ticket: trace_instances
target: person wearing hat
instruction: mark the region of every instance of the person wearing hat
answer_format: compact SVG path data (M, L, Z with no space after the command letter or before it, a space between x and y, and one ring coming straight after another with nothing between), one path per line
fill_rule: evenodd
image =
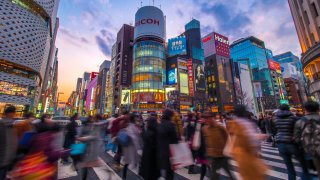
M202 116L205 120L205 125L202 129L205 141L206 147L206 156L207 156L210 163L210 179L215 179L215 180L219 179L219 175L217 172L218 169L222 168L226 171L229 176L231 180L235 179L232 174L230 170L230 165L228 161L228 159L223 153L225 147L227 143L228 135L226 129L215 120L215 118L216 114L212 112L205 112Z

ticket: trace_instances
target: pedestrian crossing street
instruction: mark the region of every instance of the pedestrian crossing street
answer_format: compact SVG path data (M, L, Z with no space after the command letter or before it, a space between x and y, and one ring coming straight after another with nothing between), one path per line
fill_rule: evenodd
M287 172L286 167L282 159L279 155L277 148L272 147L270 143L262 143L261 148L261 155L265 162L270 168L267 174L269 180L284 180L288 179L287 176ZM93 168L94 175L89 179L96 179L105 180L109 179L116 180L121 179L121 171L117 171L112 168L112 157L115 156L111 153L104 153L99 157L105 162L105 166L97 168ZM71 166L59 164L58 174L58 178L66 180L73 179L78 176L78 173L71 168ZM200 174L188 174L188 169L186 168L176 170L175 175L175 179L180 180L188 179L193 180L200 180ZM127 179L132 180L141 179L137 174L137 170L132 170L129 166L130 171L128 173ZM294 160L295 169L297 173L297 179L300 179L302 174L302 170L298 162ZM237 163L231 159L232 171L237 179L240 179L239 175L236 170L237 168ZM221 179L228 179L226 172L224 170L220 170Z

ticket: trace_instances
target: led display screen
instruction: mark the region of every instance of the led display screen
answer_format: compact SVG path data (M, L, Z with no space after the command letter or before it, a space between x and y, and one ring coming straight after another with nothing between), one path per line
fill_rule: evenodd
M171 85L176 83L177 81L177 69L176 68L174 69L170 69L168 72L168 84Z
M186 43L186 38L185 36L181 36L179 37L173 38L168 40L168 52L169 56L179 55L183 55L187 54Z
M189 94L188 79L188 74L186 73L180 72L179 77L180 75L180 93L185 94Z

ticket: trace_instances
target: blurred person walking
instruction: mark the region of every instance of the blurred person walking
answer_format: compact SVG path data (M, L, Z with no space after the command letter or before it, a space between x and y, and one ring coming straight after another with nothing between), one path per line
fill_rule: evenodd
M175 124L176 130L179 140L183 140L184 138L183 123L180 117L180 114L176 111L174 111L173 122Z
M141 161L141 166L139 170L139 175L145 179L148 180L157 180L160 176L160 171L158 167L157 159L158 147L157 140L157 136L158 132L157 131L158 125L157 118L152 116L147 119L146 124L146 129L142 136L143 138L143 142L144 146L143 147L143 151Z
M77 119L78 121L79 117L77 113L70 118L70 122L66 125L65 132L66 130L64 143L63 147L66 149L70 149L70 146L76 142L77 130L78 125L76 121ZM69 163L68 157L66 157L61 161L64 163ZM74 162L74 165L76 165L76 162L75 162L77 158L73 158Z
M226 156L224 156L223 152L227 142L228 136L226 129L218 122L215 120L216 114L215 114L211 112L207 112L202 115L202 116L205 120L206 125L202 128L204 137L205 138L206 148L206 154L210 163L210 179L212 180L216 180L220 179L218 174L217 171L218 169L223 168L227 173L230 179L233 180L234 178L230 170L231 167Z
M13 164L16 156L18 145L18 138L16 133L13 127L14 117L15 117L16 109L14 106L10 106L5 109L4 114L4 118L0 120L0 179L6 179L6 176L8 171Z
M132 169L137 170L140 162L140 156L138 153L142 148L142 142L139 129L136 124L136 115L132 114L131 113L129 120L129 121L125 129L123 129L129 137L130 140L129 141L127 145L122 145L123 153L123 160L125 165L124 166L122 179L126 179L127 175L127 171L129 166L129 164Z
M27 155L21 160L17 164L12 173L12 179L24 179L28 177L32 177L35 179L57 179L57 175L58 161L61 157L68 155L70 150L63 150L61 146L56 143L59 137L59 133L61 129L59 125L58 125L52 121L51 116L47 114L43 114L41 118L41 122L37 123L35 127L37 133L32 137Z
M160 124L158 128L158 160L160 171L160 173L161 177L166 179L167 180L173 180L174 176L174 173L171 167L170 158L170 150L169 145L172 144L177 144L178 142L178 138L175 125L172 121L172 119L174 115L174 111L170 110L171 109L166 109L163 113Z
M230 152L231 157L238 163L238 171L240 175L243 180L250 180L254 179L258 180L262 180L266 179L266 173L268 168L265 164L259 157L258 151L260 148L260 141L265 139L267 136L262 134L258 134L256 125L248 119L248 113L246 110L245 106L239 105L235 107L234 114L235 115L234 120L228 121L227 125L230 136Z
M279 110L276 112L274 121L276 130L275 141L277 145L279 151L279 155L283 158L287 168L288 172L288 179L291 180L295 180L296 178L296 172L294 168L294 165L292 159L294 155L301 165L303 172L302 180L306 180L310 179L310 177L307 166L306 162L304 159L304 154L302 150L296 145L293 138L294 136L294 126L296 122L296 118L292 112L290 112L290 108L288 104L284 104L280 105Z
M96 115L95 118L91 118L85 123L83 128L82 130L82 134L76 139L84 143L86 143L86 153L79 164L79 166L82 170L82 179L85 180L87 179L88 172L90 168L103 166L104 164L103 160L100 159L99 156L103 148L103 139L101 138L101 134L105 132L102 131L101 124L98 122L103 118L99 115Z
M196 151L191 148L192 146L194 136L196 129L197 122L196 113L189 112L187 115L186 121L185 132L184 130L185 136L185 140L188 142L191 149L192 154L194 159L196 158ZM188 174L196 174L194 165L190 165L188 169Z
M313 101L307 101L304 106L306 115L297 121L295 125L294 132L294 139L296 143L300 145L300 149L301 147L305 152L307 156L312 158L313 163L316 169L318 174L318 178L320 179L320 122L319 109L319 105L317 102Z
M33 122L35 119L34 114L31 112L27 112L29 113L24 114L24 118L25 118L24 120L14 124L14 129L16 130L17 136L19 140L20 141L23 136L26 132L29 132L33 130Z

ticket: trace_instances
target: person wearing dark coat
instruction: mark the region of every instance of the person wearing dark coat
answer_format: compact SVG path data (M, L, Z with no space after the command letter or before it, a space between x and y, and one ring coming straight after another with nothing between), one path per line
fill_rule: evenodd
M77 129L78 125L76 121L78 118L78 114L74 114L70 119L70 121L67 125L66 128L66 132L65 139L63 147L66 149L69 149L72 144L75 144L77 132ZM68 157L67 157L63 159L64 164L65 163L68 163Z
M276 130L275 141L277 145L279 152L279 154L283 159L286 165L288 172L288 179L291 180L295 180L296 178L296 173L294 167L293 160L292 162L292 158L294 155L299 162L300 162L303 172L302 180L306 180L311 178L310 177L307 166L306 162L304 159L303 151L301 151L295 143L294 140L294 128L297 118L290 112L290 108L287 104L283 104L279 106L279 111L275 114L274 125Z
M143 136L143 144L144 142L143 152L141 160L141 165L139 171L139 175L145 179L148 180L157 180L160 176L160 171L156 162L157 162L157 151L158 147L157 140L157 130L158 126L157 122L157 118L153 117L149 117L147 120L147 127L145 131L142 136Z
M178 143L178 139L175 125L172 121L172 119L174 115L174 111L170 110L171 109L166 109L163 113L162 119L160 124L158 128L158 157L158 162L161 176L167 180L173 180L174 174L173 170L171 169L170 156L170 152L169 145L172 144L176 144Z

